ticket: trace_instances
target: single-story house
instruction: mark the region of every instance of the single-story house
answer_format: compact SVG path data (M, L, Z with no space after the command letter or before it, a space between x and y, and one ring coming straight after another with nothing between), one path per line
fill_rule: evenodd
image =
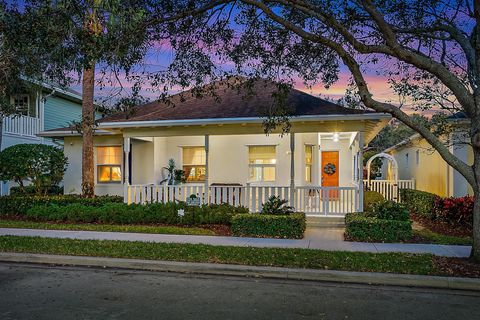
M473 194L473 190L464 177L444 161L438 152L422 137L418 133L385 150L384 153L390 154L396 160L398 169L398 179L415 179L416 189L436 194L443 197L460 197ZM466 144L468 137L467 133L469 121L463 113L458 113L448 117L448 122L453 130L442 138L450 148L450 152L469 165L473 165L473 151L471 145ZM393 171L392 162L384 162L383 171L383 175L388 179L392 179Z
M290 90L286 102L292 116L290 133L282 135L277 129L267 135L264 131L262 114L275 103L273 96L277 89L274 84L264 80L257 80L252 89L253 95L246 94L239 78L213 83L213 92L200 97L188 91L172 96L170 103L156 101L134 108L133 112L113 114L100 120L94 138L96 195L122 195L127 203L176 200L185 200L192 194L200 198L202 202L216 203L227 202L236 205L246 205L256 212L270 195L277 195L287 200L299 210L314 213L342 214L362 209L362 149L390 120L390 115L364 110L350 109L294 89ZM69 167L65 176L65 193L81 193L81 172L82 136L68 128L60 128L43 132L42 137L64 138L65 153L69 160ZM167 175L165 168L172 158L178 169L185 170L186 182L180 185L166 185Z

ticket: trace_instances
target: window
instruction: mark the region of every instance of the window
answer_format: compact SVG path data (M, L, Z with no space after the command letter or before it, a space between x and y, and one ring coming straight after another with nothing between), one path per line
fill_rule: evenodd
M405 160L406 166L408 169L409 165L409 155L407 152L405 155Z
M26 94L21 94L23 95L17 95L13 97L11 102L16 108L19 114L26 116L36 117L36 109L35 104L31 102L30 96Z
M204 182L206 173L206 153L204 147L183 147L183 168L187 182Z
M276 146L249 146L249 180L256 182L271 182L275 181L276 167Z
M122 174L121 170L122 162L122 147L118 146L103 146L101 147L97 147L97 179L99 183L117 183L122 181Z
M416 164L418 167L420 160L420 155L419 150L416 150Z
M305 181L308 182L312 182L312 174L313 154L313 146L311 145L306 145L305 148Z

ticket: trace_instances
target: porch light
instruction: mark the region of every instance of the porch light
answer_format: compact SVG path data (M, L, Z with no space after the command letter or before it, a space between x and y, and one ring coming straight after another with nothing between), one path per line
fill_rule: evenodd
M339 134L335 132L333 135L333 140L334 142L338 142L339 140Z

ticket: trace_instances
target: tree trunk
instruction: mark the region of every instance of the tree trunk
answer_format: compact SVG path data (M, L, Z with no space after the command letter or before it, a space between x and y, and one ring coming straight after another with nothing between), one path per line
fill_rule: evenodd
M475 200L474 204L473 221L473 244L472 248L471 257L474 261L480 263L480 190L476 189L474 193Z
M94 197L94 189L95 185L94 176L94 163L93 136L95 116L94 103L94 90L95 68L94 63L89 67L84 69L82 87L82 123L81 125L83 137L82 156L82 195L89 198Z
M3 133L3 121L4 121L3 117L0 116L0 152L2 149Z

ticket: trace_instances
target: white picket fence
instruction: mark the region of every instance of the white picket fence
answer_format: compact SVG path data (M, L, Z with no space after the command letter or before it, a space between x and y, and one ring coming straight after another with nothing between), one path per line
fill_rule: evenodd
M375 191L381 193L385 199L400 202L401 200L400 189L415 189L415 180L411 180L399 180L395 181L391 180L376 180L364 181L364 186L366 190Z
M291 202L290 186L209 186L207 196L204 185L185 184L181 185L131 185L127 186L125 197L125 203L132 203L140 204L153 203L162 203L178 201L186 201L192 194L200 199L200 203L204 204L208 203L215 204L227 203L234 206L243 206L248 207L251 212L260 212L264 203L273 195L289 201L289 205L293 206L296 211L303 212L314 215L342 215L359 210L359 191L357 187L334 187L304 186L296 187L294 191L294 198Z
M31 136L33 137L40 132L41 126L40 118L20 115L22 116L7 117L4 119L3 128L4 133L6 133L24 136Z

